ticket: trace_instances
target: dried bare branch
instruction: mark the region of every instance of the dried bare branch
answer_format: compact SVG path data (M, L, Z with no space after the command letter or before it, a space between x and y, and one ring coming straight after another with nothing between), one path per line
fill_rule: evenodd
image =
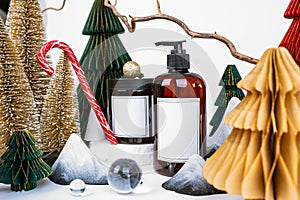
M46 8L41 11L43 13L49 10L52 10L59 11L63 9L66 3L66 0L63 0L63 3L61 7L59 8L50 7Z
M159 0L156 0L157 7L158 11L158 14L162 14L160 6L160 4Z
M119 17L126 26L129 32L134 32L136 27L136 23L138 22L142 22L149 21L157 19L162 19L166 20L171 21L177 24L189 35L193 38L215 39L223 43L228 47L230 51L232 56L240 60L254 64L258 63L258 59L253 58L244 54L239 53L236 49L234 44L228 39L216 33L203 33L192 31L184 22L179 19L169 15L163 14L160 9L160 5L159 0L156 0L157 5L158 9L158 14L150 15L151 16L138 17L134 17L130 15L128 16L131 18L131 22L129 22L128 18L120 13L118 11L114 5L109 4L109 0L105 0L105 6L106 6L112 9L115 15Z

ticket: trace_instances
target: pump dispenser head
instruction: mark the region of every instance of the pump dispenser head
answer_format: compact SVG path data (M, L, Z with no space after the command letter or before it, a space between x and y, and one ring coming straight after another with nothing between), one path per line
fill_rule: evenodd
M171 50L171 54L168 54L167 57L167 63L168 69L173 69L177 70L188 69L190 68L189 55L190 54L186 54L186 50L181 46L183 46L183 42L187 42L184 40L180 41L163 41L155 43L156 46L173 46L174 48L175 49Z

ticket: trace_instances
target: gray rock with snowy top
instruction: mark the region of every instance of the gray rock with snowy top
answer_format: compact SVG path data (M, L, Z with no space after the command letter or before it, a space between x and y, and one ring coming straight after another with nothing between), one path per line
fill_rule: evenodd
M198 155L194 155L190 157L190 158L178 172L170 179L164 183L163 182L162 187L168 190L171 190L176 192L179 193L198 196L199 195L207 195L225 193L216 189L205 180L202 174L202 168L205 162L203 158Z

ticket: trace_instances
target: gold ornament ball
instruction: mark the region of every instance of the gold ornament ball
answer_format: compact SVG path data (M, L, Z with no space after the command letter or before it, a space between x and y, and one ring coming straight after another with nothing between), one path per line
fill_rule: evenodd
M141 72L141 70L140 66L137 62L133 61L129 61L125 63L123 67L123 72L125 77L128 78L137 78L135 77L142 78L144 76Z

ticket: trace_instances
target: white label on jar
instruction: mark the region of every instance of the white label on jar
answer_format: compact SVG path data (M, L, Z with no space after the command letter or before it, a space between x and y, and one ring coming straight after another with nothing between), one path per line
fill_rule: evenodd
M149 137L149 116L148 106L149 108L148 96L112 96L112 127L115 135L119 137L137 138L140 137Z
M200 129L199 131L200 123L200 98L157 98L157 125L158 159L163 161L170 162L174 162L181 163L185 162L194 154L199 154L200 152L199 146L200 142Z

